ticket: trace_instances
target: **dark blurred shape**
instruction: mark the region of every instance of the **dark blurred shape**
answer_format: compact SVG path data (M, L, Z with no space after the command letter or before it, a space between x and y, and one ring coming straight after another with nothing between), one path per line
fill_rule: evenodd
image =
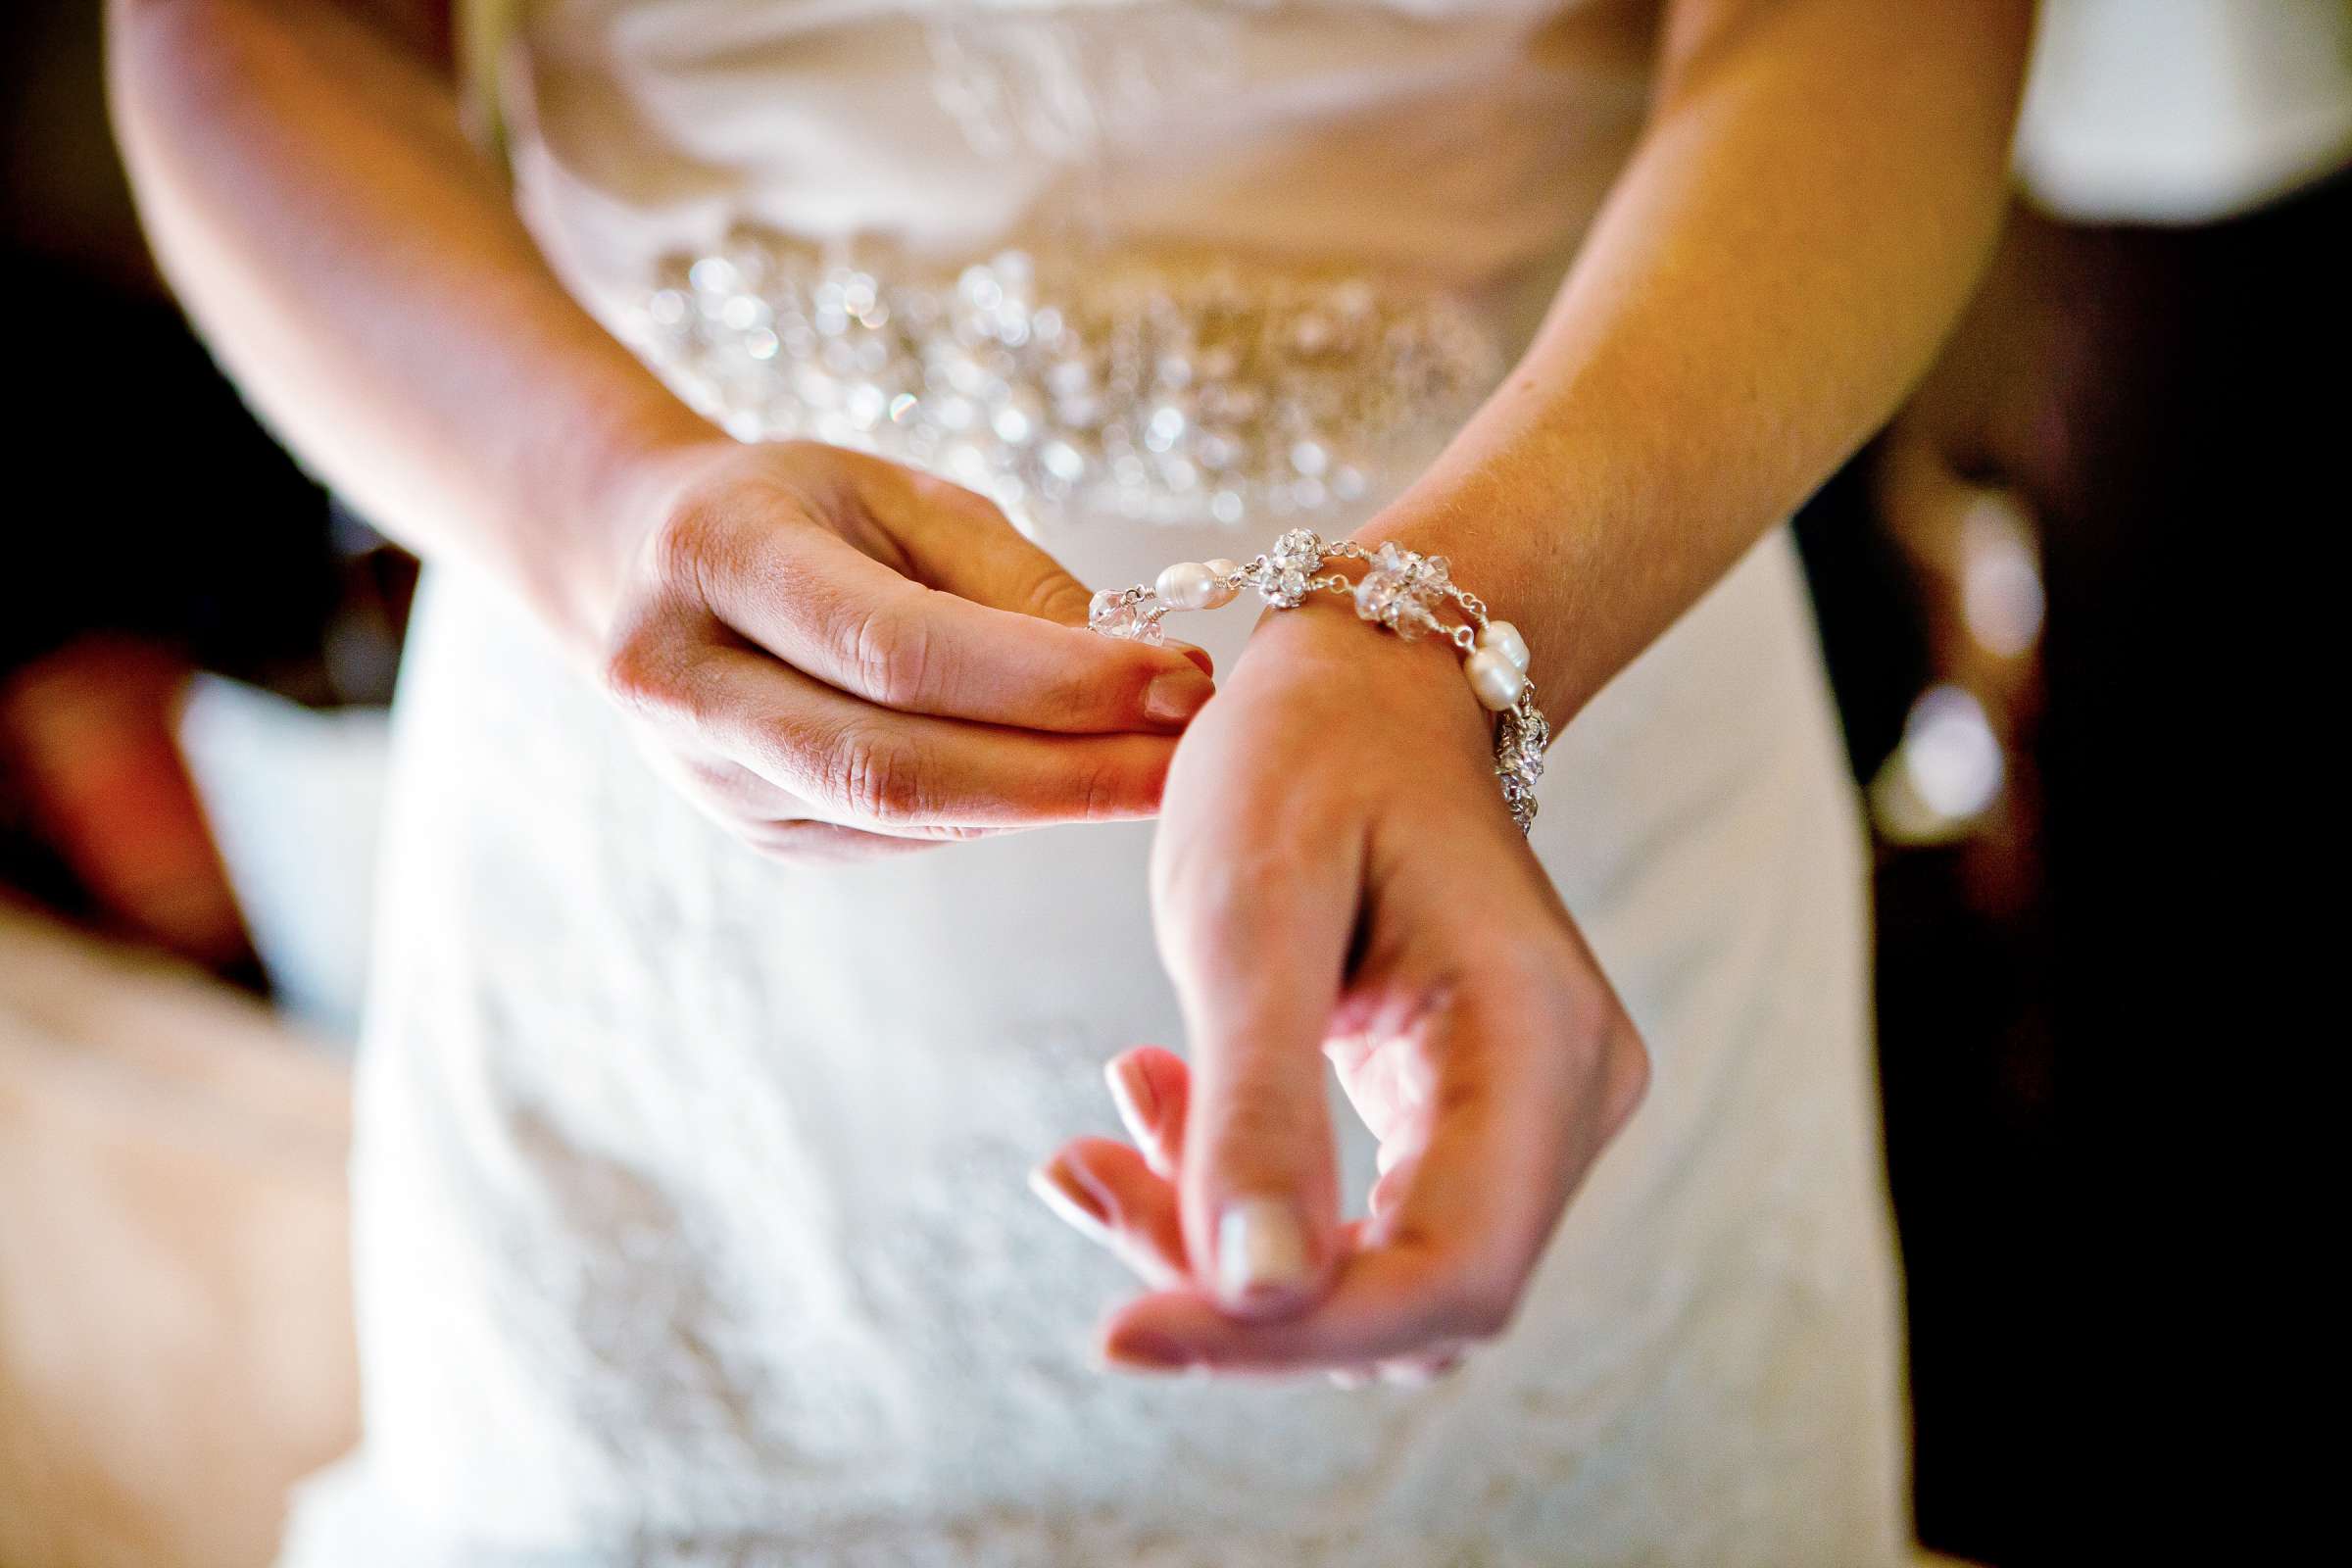
M2247 216L2200 226L2072 225L2020 210L1984 292L1911 410L1812 505L1801 524L1858 775L1868 779L1896 747L1915 699L1938 683L1977 694L2006 754L2002 796L1968 832L1942 847L1883 850L1878 877L1880 1015L1890 1165L1910 1289L1920 1528L1930 1546L2002 1566L2084 1560L2086 1528L2114 1546L2145 1522L2138 1494L2104 1510L2082 1438L2112 1442L2111 1463L2137 1442L2115 1399L2125 1387L2170 1387L2179 1370L2116 1360L2151 1303L2178 1300L2184 1272L2221 1267L2177 1190L2204 1182L2200 1107L2148 1108L2177 1082L2210 1083L2214 1050L2263 1004L2249 990L2278 965L2274 916L2243 882L2239 861L2278 817L2271 734L2307 746L2304 715L2278 713L2275 621L2284 621L2312 532L2345 516L2347 378L2352 376L2352 176L2339 174ZM2036 647L2004 653L1968 631L1953 496L1997 494L2034 527L2048 624ZM2082 1175L2089 1121L2129 1129L2103 1179ZM2106 1409L2074 1430L2058 1419L2070 1399Z
M366 530L332 523L324 496L255 421L192 335L150 267L107 128L101 80L98 4L11 7L0 13L0 299L8 302L21 380L10 410L19 487L8 570L0 575L0 881L88 924L171 949L245 981L259 981L186 775L170 746L178 686L192 668L216 669L309 703L385 700L406 598L405 566Z

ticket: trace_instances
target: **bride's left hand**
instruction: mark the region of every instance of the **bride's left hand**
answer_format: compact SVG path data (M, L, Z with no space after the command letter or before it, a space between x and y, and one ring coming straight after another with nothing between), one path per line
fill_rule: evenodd
M1141 1150L1106 1139L1076 1139L1038 1170L1038 1191L1161 1287L1117 1310L1103 1330L1104 1356L1127 1370L1427 1372L1504 1328L1573 1191L1643 1093L1648 1061L1636 1032L1502 803L1490 759L1489 721L1443 643L1406 643L1357 621L1340 603L1271 616L1178 748L1164 793L1152 867L1155 928L1191 1035L1192 1062L1146 1047L1111 1063L1112 1083ZM1343 1225L1323 1075L1327 1056L1381 1148L1368 1219Z

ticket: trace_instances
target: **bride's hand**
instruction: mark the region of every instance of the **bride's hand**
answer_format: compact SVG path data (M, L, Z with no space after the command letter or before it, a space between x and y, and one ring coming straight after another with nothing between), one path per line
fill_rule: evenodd
M777 855L833 855L924 846L994 830L1148 815L1155 808L1177 732L1212 692L1204 654L1108 640L1083 630L1089 592L977 494L879 459L805 441L752 445L715 441L666 453L614 489L606 688L642 725L650 754L696 803L755 848Z
M1571 1194L1643 1093L1648 1065L1639 1038L1503 805L1490 761L1489 726L1447 648L1388 637L1331 605L1271 616L1180 747L1163 801L1152 878L1158 938L1185 1012L1193 1062L1146 1049L1112 1063L1113 1083L1143 1151L1096 1138L1069 1144L1038 1172L1040 1192L1165 1288L1124 1306L1106 1325L1102 1349L1116 1366L1255 1372L1426 1370L1504 1327ZM1342 1225L1323 1078L1326 1055L1382 1148L1369 1219Z

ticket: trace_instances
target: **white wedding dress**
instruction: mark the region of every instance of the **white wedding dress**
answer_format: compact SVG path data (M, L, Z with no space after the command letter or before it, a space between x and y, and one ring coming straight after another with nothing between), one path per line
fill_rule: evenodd
M1075 1131L1114 1129L1100 1065L1135 1041L1183 1042L1146 916L1149 824L1052 830L849 867L777 866L739 849L650 774L607 706L491 588L439 568L422 596L401 693L380 958L361 1063L354 1183L367 1431L362 1449L300 1495L284 1550L292 1568L673 1564L1048 1565L1833 1564L1897 1561L1907 1543L1897 1301L1869 1065L1864 854L1801 584L1786 533L1774 533L1556 742L1532 841L1647 1037L1655 1086L1566 1218L1512 1333L1429 1391L1129 1379L1090 1364L1089 1330L1129 1281L1022 1190L1025 1169ZM1655 20L1643 6L1511 0L1201 4L834 0L541 0L478 24L524 213L577 296L682 390L745 437L796 430L885 451L995 492L1082 578L1120 585L1176 559L1251 555L1281 526L1355 527L1432 449L1520 347L1640 123ZM1190 622L1228 667L1250 614Z

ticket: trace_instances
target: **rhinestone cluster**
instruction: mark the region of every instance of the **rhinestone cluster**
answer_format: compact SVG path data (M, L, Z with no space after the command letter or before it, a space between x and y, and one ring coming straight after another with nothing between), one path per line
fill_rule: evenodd
M740 230L714 254L667 260L630 333L641 354L686 398L745 440L803 435L877 453L939 472L991 496L1017 516L1089 512L1177 523L1313 514L1405 477L1431 454L1500 373L1499 349L1459 299L1355 277L1309 275L1224 263L1189 268L1111 257L1042 262L1014 249L958 270L924 266L882 244L829 250L767 231Z
M1370 567L1356 585L1353 596L1359 617L1379 623L1409 641L1440 625L1434 611L1449 586L1449 564L1445 556L1424 556L1388 542L1381 545L1370 559Z
M1522 833L1531 831L1550 730L1528 674L1531 659L1527 643L1511 623L1491 616L1483 600L1452 582L1446 557L1421 555L1387 541L1371 552L1351 541L1327 542L1310 529L1293 528L1279 536L1268 551L1242 564L1229 560L1177 563L1163 569L1152 584L1099 591L1091 600L1089 623L1100 634L1156 644L1164 640L1163 618L1172 611L1208 610L1230 603L1245 588L1253 588L1267 607L1293 610L1317 590L1349 595L1359 617L1410 639L1434 630L1462 654L1465 678L1478 701L1496 715L1493 758L1506 807ZM1358 582L1321 568L1335 560L1364 563L1369 567ZM1448 599L1462 612L1462 622L1447 622L1437 608Z

